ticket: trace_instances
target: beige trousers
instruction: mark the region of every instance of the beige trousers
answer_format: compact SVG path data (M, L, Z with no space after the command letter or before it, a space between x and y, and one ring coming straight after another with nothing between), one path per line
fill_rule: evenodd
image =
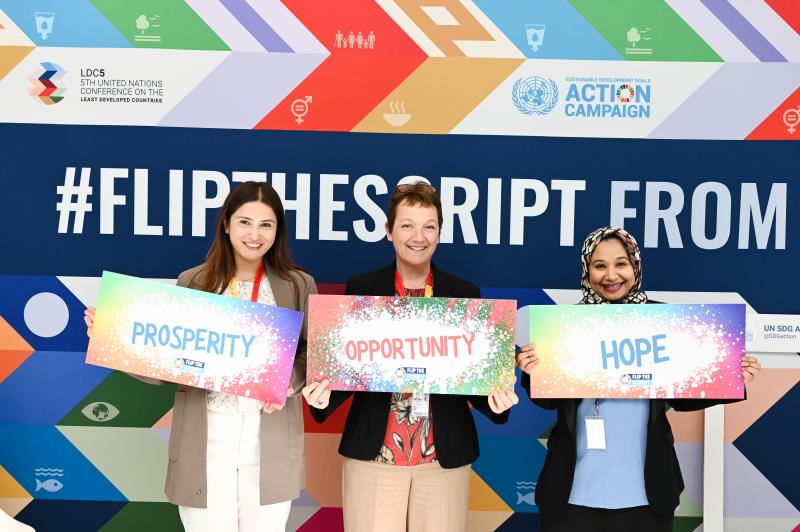
M343 464L343 500L344 526L346 532L463 532L466 528L471 467L469 465L453 469L444 469L437 463L414 466L399 466L345 458Z

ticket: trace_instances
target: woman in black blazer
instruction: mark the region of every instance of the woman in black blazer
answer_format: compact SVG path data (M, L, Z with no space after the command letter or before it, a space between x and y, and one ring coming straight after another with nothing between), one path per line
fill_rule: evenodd
M423 416L411 411L412 398L405 394L370 392L330 392L327 380L310 383L303 391L315 420L322 422L352 394L353 398L338 451L345 457L343 468L343 502L345 529L350 532L385 531L461 531L465 530L471 465L479 455L477 432L470 409L470 404L497 424L508 420L508 409L519 400L511 389L498 389L488 397L430 394L429 403L422 402ZM347 283L345 294L349 295L402 296L480 298L480 292L477 286L436 268L431 261L439 236L442 219L441 203L433 187L425 183L398 186L390 200L387 212L387 235L395 249L395 262L381 269L353 277Z
M586 532L671 531L674 512L684 485L673 444L674 440L666 414L666 404L678 411L692 411L735 400L683 400L679 399L625 400L619 412L640 412L626 420L634 427L626 429L625 438L641 434L641 440L632 444L635 450L626 461L630 475L620 482L616 472L601 470L605 458L592 462L588 448L580 449L577 441L586 441L581 412L590 412L593 405L601 415L616 407L614 400L570 399L531 399L539 407L557 411L557 421L548 439L547 454L536 488L535 500L541 515L541 531L546 532L577 531ZM641 265L639 248L634 238L623 229L604 227L592 232L584 243L582 251L583 275L581 304L621 303L625 304L654 303L641 288ZM533 344L528 344L517 355L518 365L523 369L522 386L530 393L530 375L538 361ZM753 379L761 369L755 357L744 357L742 364L745 383ZM605 495L616 490L620 495ZM587 456L587 462L579 462Z

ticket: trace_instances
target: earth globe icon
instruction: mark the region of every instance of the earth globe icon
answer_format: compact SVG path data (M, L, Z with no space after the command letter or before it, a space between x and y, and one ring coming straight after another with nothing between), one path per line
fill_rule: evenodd
M512 101L519 111L526 115L544 115L550 112L556 105L558 98L558 88L554 81L537 76L526 77L516 81L512 89Z

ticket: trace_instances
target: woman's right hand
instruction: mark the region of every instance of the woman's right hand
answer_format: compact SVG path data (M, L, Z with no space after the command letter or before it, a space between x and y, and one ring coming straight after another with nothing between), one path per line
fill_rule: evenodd
M520 351L516 355L516 360L517 366L521 368L522 371L530 375L532 372L534 367L539 363L539 359L535 351L535 343L531 343L521 347Z
M321 382L313 382L309 384L302 389L302 395L310 406L319 409L324 409L328 406L330 399L331 391L328 387L330 383L329 379L325 379Z
M95 307L90 307L85 308L84 316L84 320L87 326L87 336L91 337L94 318L95 316Z

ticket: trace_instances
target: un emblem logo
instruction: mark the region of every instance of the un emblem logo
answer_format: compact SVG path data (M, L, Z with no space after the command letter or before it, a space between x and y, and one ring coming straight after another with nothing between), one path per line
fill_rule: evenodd
M551 79L547 79L537 76L518 79L513 86L512 91L512 100L517 109L522 113L529 116L534 114L539 115L545 115L552 111L557 103L559 94L557 84Z

